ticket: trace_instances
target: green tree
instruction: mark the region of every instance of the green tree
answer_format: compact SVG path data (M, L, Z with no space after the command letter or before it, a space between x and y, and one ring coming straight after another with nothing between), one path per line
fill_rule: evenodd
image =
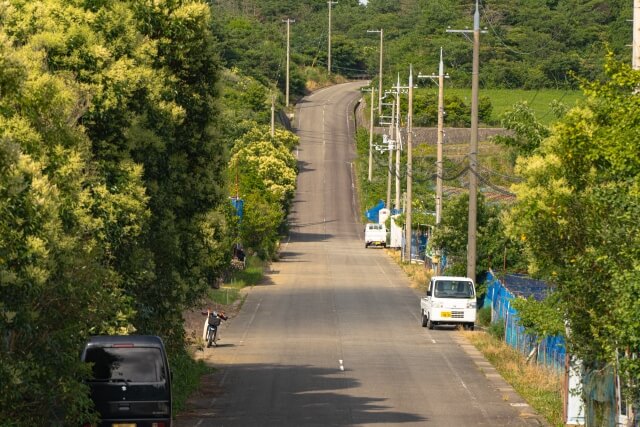
M540 145L542 141L550 135L550 130L539 122L532 111L527 102L519 102L513 106L513 109L505 113L501 120L502 126L507 129L513 131L513 135L505 136L496 136L493 140L500 144L513 148L513 162L519 156L531 156Z
M85 420L95 420L86 387L82 381L89 373L77 356L88 334L132 331L133 314L131 299L121 290L125 278L117 271L117 254L124 247L135 247L146 226L149 216L140 167L131 162L123 163L117 187L108 182L92 158L91 144L78 120L87 109L87 86L73 79L72 74L55 69L59 65L53 50L64 51L72 37L91 34L83 23L67 27L68 21L83 22L83 11L52 1L42 3L23 3L21 8L0 6L1 25L0 32L0 92L0 222L0 337L0 418L9 425L44 425L72 425Z
M476 268L476 280L481 277L493 265L503 265L505 259L508 268L518 270L522 269L522 260L519 254L521 249L518 243L505 235L503 226L500 220L503 210L497 205L488 204L481 193L478 195L477 244L476 257L478 261ZM443 250L447 257L450 267L448 274L466 276L467 243L468 237L468 194L463 194L454 198L446 200L444 204L442 223L435 229L429 244L430 248Z
M638 318L640 286L640 227L637 220L640 216L640 151L636 148L640 133L640 100L636 94L640 83L640 74L608 57L605 68L607 81L583 84L588 99L583 105L573 108L553 129L550 137L544 140L537 154L519 161L518 168L525 181L513 187L519 199L507 219L506 226L510 235L525 242L532 272L558 285L558 291L571 332L569 336L570 350L588 366L614 362L627 349L637 349L639 345L640 325ZM621 358L622 384L632 384L631 390L635 398L639 396L637 379L640 372L640 361L632 358Z
M0 288L0 418L16 425L42 425L45 419L56 425L73 425L93 419L87 391L82 381L90 373L78 360L78 353L88 334L135 332L163 335L173 356L184 350L182 311L200 297L230 258L229 210L225 195L226 149L217 135L218 65L217 46L211 33L210 7L196 1L175 2L79 1L46 0L38 2L16 0L0 5L0 172Z
M237 190L241 198L245 200L244 216L240 225L240 233L243 243L249 248L256 250L260 256L267 258L274 256L277 246L278 232L285 219L295 191L297 168L296 161L291 151L298 142L298 137L287 131L279 129L275 131L272 138L268 126L255 126L241 138L235 142L228 171L230 184L237 182Z

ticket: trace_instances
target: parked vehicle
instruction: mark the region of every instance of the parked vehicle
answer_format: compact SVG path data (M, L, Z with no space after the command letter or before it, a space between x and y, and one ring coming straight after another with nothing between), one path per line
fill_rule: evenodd
M215 311L209 310L201 313L208 316L205 322L205 341L207 344L207 349L213 345L217 345L216 341L218 337L218 328L222 320L227 320L228 318L223 311L219 313Z
M93 377L87 381L91 391L91 397L101 418L100 427L126 426L145 427L170 427L172 422L171 374L163 341L156 336L130 335L128 336L95 336L90 338L82 351L81 360L92 364Z
M372 223L367 223L365 227L365 248L368 248L370 246L379 246L386 247L386 239L387 235L386 228L384 224Z
M422 326L431 329L440 324L455 325L461 325L466 329L473 330L476 317L476 294L474 284L471 279L464 277L435 276L431 278L426 295L426 297L421 297L421 322Z

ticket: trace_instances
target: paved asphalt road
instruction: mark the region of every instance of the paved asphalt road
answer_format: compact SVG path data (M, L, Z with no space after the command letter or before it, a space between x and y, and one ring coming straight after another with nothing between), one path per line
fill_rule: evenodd
M536 415L522 416L531 412L486 362L454 329L422 329L419 320L419 298L400 269L380 249L364 249L363 224L359 224L353 183L354 129L352 114L362 83L349 83L321 90L306 98L298 105L295 124L301 142L297 153L300 167L297 194L290 218L291 237L283 242L281 261L273 264L265 285L252 288L239 315L223 326L221 346L205 350L205 359L219 368L214 375L215 386L202 391L198 404L178 420L177 427L240 426L345 426L358 425L454 426L541 425Z

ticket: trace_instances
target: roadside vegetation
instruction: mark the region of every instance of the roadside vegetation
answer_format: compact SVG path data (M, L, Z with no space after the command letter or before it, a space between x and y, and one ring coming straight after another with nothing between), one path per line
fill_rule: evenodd
M640 84L640 75L609 55L604 66L606 79L599 81L582 80L583 99L574 106L551 105L550 112L557 117L551 127L540 122L528 104L519 103L502 115L502 125L514 132L493 141L505 148L503 155L513 165L511 186L504 188L510 195L506 203L498 200L489 201L488 194L498 189L490 175L483 175L478 208L478 230L476 283L483 284L485 272L494 265L507 272L522 272L550 283L553 294L542 302L520 299L514 301L523 327L539 339L545 336L564 335L568 324L572 332L566 337L569 353L581 359L586 369L601 369L606 366L615 366L621 378L624 396L632 401L640 396L640 386L637 381L640 361L633 357L618 357L628 349L636 348L640 327L635 315L638 309L638 271L640 226L633 218L640 217L640 160L637 149L638 117L639 111L637 89ZM463 192L449 192L445 200L442 223L434 229L428 245L446 252L448 263L446 274L458 275L466 273L467 212L468 196ZM425 194L415 190L414 211L428 206L434 194L428 190ZM377 187L362 185L363 190L386 189L381 178ZM385 192L366 195L366 200L383 199ZM359 153L365 152L364 137L358 135ZM358 164L358 168L367 168L363 159ZM500 326L496 324L489 327L489 331ZM416 168L413 176L423 172ZM417 220L412 227L421 226Z
M189 360L183 314L211 293L214 298L238 301L237 289L253 284L259 274L252 265L225 289L211 289L231 266L233 243L242 243L246 254L267 263L275 258L295 188L297 165L291 153L298 139L279 124L272 137L268 126L273 95L276 109L283 108L285 45L281 16L294 16L290 86L293 100L332 82L374 74L378 66L378 40L365 30L385 27L385 87L389 87L414 59L414 69L436 70L437 55L423 55L443 47L452 85L463 89L470 82L470 49L465 39L443 35L443 27L462 28L470 24L469 2L460 0L442 2L370 0L366 8L356 0L338 2L334 10L333 75L326 74L325 4L279 0L240 3L234 0L143 2L127 0L13 0L0 3L0 330L0 418L12 425L73 425L96 418L83 381L90 373L77 356L89 334L158 334L165 341L174 369L178 408L204 368ZM483 39L481 120L513 130L513 136L492 142L507 160L480 164L502 166L483 178L512 194L512 204L500 204L487 188L481 201L478 277L493 263L532 274L558 285L557 314L572 325L571 351L593 366L616 362L619 348L637 348L640 326L633 314L638 313L639 208L638 101L639 76L616 60L627 54L628 1L507 2L483 7L482 15L491 30ZM454 271L461 268L466 238L464 176L458 174L466 165L463 155L445 162L448 190L443 222L432 239L448 252ZM416 154L414 227L433 225L433 152ZM386 156L375 154L374 181L365 183L368 136L358 130L358 183L363 209L386 197ZM640 358L623 358L620 370L631 397L639 397ZM449 94L449 123L466 124L470 106L463 91ZM491 92L492 88L560 89L558 104L540 114L538 104L547 92ZM433 121L433 106L425 95L422 111L425 122ZM239 197L245 202L242 220L228 198ZM576 108L569 99L580 85L585 95ZM509 108L513 94L528 101Z
M242 297L242 289L255 286L259 284L263 278L265 269L268 268L268 262L256 256L247 257L246 266L242 269L236 269L232 270L228 277L223 281L218 289L211 288L207 294L208 300L213 302L218 305L223 306L229 306L237 303Z
M527 363L524 356L501 340L488 333L480 331L459 331L473 344L496 369L500 374L518 393L528 403L553 426L559 427L564 426L563 419L562 391L564 376L559 373L540 365Z
M77 425L97 418L84 381L91 373L78 356L88 336L102 334L152 334L163 338L174 373L175 410L195 386L204 368L191 360L184 330L184 312L196 305L230 267L235 243L241 242L247 255L255 255L265 262L275 256L295 184L296 166L291 151L298 139L279 125L273 138L268 131L271 85L224 65L210 5L198 1L138 3L124 0L104 2L30 1L14 0L0 4L0 187L0 418L8 425ZM245 200L242 222L228 199L237 194ZM251 266L238 280L250 284L256 279Z

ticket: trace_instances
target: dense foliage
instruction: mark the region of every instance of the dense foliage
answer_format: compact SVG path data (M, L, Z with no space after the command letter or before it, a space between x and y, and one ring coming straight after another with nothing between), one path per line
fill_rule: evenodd
M476 278L481 278L491 267L501 270L520 271L523 267L523 260L520 254L522 248L519 241L512 239L505 235L504 228L500 219L502 214L508 208L497 204L488 204L481 193L478 198L477 224ZM447 257L447 261L450 266L446 274L465 276L467 259L468 221L468 210L469 198L467 193L447 200L444 206L441 224L435 228L429 244L432 249L440 249Z
M88 373L77 358L88 334L137 332L161 335L174 355L183 349L182 311L199 297L229 259L230 242L224 180L226 166L225 146L216 134L219 63L208 6L198 2L54 1L14 1L0 4L0 140L0 288L0 418L10 425L71 425L94 418L82 380Z
M600 77L602 60L607 44L621 59L629 56L628 46L632 36L630 22L632 7L627 0L506 0L498 2L481 2L481 26L487 30L482 36L480 82L486 87L528 88L575 86L572 73L592 79ZM459 34L446 34L446 28L461 29L472 27L474 2L469 0L370 0L366 7L357 0L342 0L332 6L332 71L351 77L378 74L379 34L371 34L366 31L384 29L384 74L390 87L397 73L406 74L410 62L415 70L430 73L436 71L440 46L444 48L445 66L451 77L451 85L459 87L469 86L471 71L471 44ZM328 11L326 2L279 0L209 0L221 12L218 17L224 24L219 34L224 41L224 60L238 64L242 70L283 86L286 25L281 22L285 18L295 19L291 32L294 92L299 94L303 83L298 77L305 66L327 67Z
M296 160L291 151L298 142L298 137L286 130L277 129L271 137L269 127L256 125L235 142L231 158L229 172L230 176L229 183L236 181L236 193L245 200L245 212L239 226L241 241L247 246L256 250L261 257L269 259L276 255L280 227L286 218L295 191L297 171Z
M530 261L530 271L557 284L562 309L570 327L569 340L571 351L588 366L598 366L606 361L615 364L618 357L624 385L632 385L631 390L637 399L640 364L637 358L622 357L640 348L640 322L638 318L640 255L640 154L637 143L640 133L640 99L637 92L640 85L640 73L609 58L605 68L607 81L583 84L589 99L584 105L571 109L562 121L553 128L550 137L544 140L535 154L520 160L518 164L525 181L513 187L519 198L506 223L509 234L524 241Z

